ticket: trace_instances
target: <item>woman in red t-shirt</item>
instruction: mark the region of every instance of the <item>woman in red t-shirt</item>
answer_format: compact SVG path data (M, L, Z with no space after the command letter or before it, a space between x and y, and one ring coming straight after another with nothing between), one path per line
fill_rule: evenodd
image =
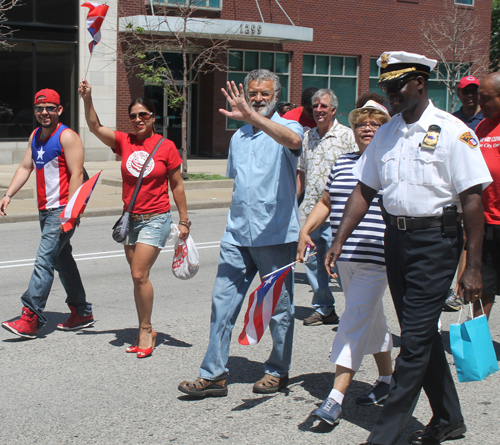
M139 331L135 342L126 352L137 353L138 358L150 356L155 346L156 334L152 328L151 319L154 292L149 277L149 273L168 237L172 221L168 191L169 182L179 213L180 221L178 226L181 238L185 239L189 236L190 224L188 218L185 194L180 171L181 159L175 146L172 141L164 140L146 168L140 188L130 216L129 233L124 243L126 257L130 266L134 287L134 294L139 320ZM129 134L112 130L101 125L92 103L91 87L85 79L79 85L79 93L84 102L86 120L90 131L122 158L121 165L124 208L128 206L138 177L145 161L161 138L154 130L156 114L154 105L148 98L138 98L131 103L128 110L133 133Z

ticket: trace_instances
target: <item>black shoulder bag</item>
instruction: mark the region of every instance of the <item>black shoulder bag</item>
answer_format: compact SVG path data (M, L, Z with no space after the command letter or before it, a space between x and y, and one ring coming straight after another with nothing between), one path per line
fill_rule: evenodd
M127 208L122 215L114 225L112 229L113 230L112 235L113 239L117 242L120 243L124 242L127 237L129 228L129 216L132 211L137 195L139 191L145 170L150 161L161 144L166 138L161 138L152 151L143 165L139 176L138 176L131 200Z

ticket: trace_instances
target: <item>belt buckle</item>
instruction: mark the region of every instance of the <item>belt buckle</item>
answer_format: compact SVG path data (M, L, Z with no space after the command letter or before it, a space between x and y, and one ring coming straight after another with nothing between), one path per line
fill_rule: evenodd
M406 218L404 217L397 217L397 226L399 230L407 231L406 224Z

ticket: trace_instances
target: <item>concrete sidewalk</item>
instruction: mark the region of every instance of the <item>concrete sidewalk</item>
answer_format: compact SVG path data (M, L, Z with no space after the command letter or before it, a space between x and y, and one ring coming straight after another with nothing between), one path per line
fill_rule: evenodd
M102 169L102 173L93 193L85 212L85 216L120 215L123 208L123 202L121 196L121 182L120 161L109 161L105 162L91 162L85 163L85 167L91 177ZM188 210L214 208L229 207L232 193L232 180L216 180L212 181L184 181L185 186ZM25 185L13 199L7 210L8 217L0 218L0 223L34 220L38 219L36 199L35 172L33 172ZM197 158L188 160L188 173L198 173L226 175L227 159L212 159ZM0 195L4 194L18 166L14 165L0 165ZM172 211L177 210L171 195Z

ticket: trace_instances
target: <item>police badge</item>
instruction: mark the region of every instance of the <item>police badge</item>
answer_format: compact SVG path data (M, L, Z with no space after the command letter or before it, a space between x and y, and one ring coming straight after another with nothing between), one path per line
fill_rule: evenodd
M421 144L421 148L428 150L435 150L439 137L441 129L438 125L430 125L426 134Z

